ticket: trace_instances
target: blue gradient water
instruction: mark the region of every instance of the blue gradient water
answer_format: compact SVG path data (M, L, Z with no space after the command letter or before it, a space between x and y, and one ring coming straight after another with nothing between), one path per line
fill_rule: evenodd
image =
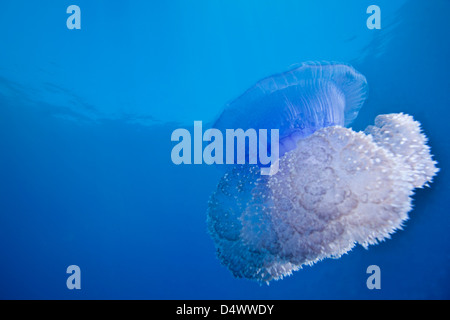
M444 0L426 1L345 1L276 1L133 1L132 5L117 1L8 1L0 3L0 298L101 299L105 298L184 299L310 299L450 298L450 207L448 203L450 152L449 117L450 25L447 19L450 3ZM192 128L193 120L212 121L224 105L262 78L288 69L294 64L310 60L331 60L348 62L367 77L370 90L368 99L353 125L353 129L363 130L380 113L406 112L421 122L441 170L431 188L418 191L406 226L389 240L368 250L358 247L341 259L324 261L295 273L292 277L264 286L248 281L235 279L216 257L213 243L206 231L206 202L223 172L211 166L175 166L171 161L171 132L178 127ZM375 3L382 9L382 30L369 30L366 26L366 7ZM66 267L73 263L81 267L82 290L66 289ZM72 4L80 5L82 13L82 30L68 30L66 8ZM381 267L381 290L368 290L366 268L373 263Z

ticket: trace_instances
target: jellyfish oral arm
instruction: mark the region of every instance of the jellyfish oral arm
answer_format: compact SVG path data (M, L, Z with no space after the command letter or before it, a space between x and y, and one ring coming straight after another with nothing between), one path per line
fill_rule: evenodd
M262 129L257 130L253 129L225 129L225 144L222 131L218 129L212 128L207 130L203 133L202 121L194 121L194 136L192 140L190 130L182 128L174 130L171 136L171 141L175 141L179 142L173 148L171 154L172 162L177 165L182 164L200 164L204 163L209 165L214 164L258 164L271 167L261 167L261 175L270 175L275 174L278 170L279 146L279 129L270 129L270 143L268 143L268 129ZM204 142L209 142L204 148Z

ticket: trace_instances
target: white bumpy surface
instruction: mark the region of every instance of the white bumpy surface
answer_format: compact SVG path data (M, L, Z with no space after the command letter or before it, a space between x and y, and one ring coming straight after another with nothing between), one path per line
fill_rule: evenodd
M414 188L420 188L430 182L438 170L431 156L426 137L421 132L419 123L410 116L401 114L378 115L374 126L369 126L364 133L341 127L327 127L298 142L297 148L280 159L279 172L271 177L260 176L258 167L236 167L222 178L217 190L211 197L208 213L208 226L217 248L221 260L235 276L268 282L273 279L280 279L307 264L311 264L328 257L336 258L349 251L358 243L365 247L387 238L399 228L408 217Z

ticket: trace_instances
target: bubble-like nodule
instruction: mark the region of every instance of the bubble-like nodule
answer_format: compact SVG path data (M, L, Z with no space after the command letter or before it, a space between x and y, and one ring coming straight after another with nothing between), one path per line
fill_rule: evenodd
M236 166L223 176L209 203L207 220L209 231L216 245L219 258L236 277L268 282L274 279L280 279L305 265L310 265L327 257L338 257L352 249L357 243L366 246L384 240L401 227L411 209L411 197L415 188L420 188L429 183L438 170L430 152L425 135L421 132L420 124L409 115L401 114L379 115L375 120L375 125L368 127L365 132L356 132L343 126L345 122L338 125L315 128L315 132L296 141L296 147L279 159L279 172L271 176L261 176L257 166Z

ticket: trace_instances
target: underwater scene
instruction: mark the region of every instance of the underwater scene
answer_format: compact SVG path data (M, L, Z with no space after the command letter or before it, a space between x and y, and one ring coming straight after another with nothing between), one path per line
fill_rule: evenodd
M450 132L450 83L449 0L347 0L282 0L104 1L44 1L4 0L0 6L0 300L9 299L289 300L318 299L450 299L450 206L447 198L450 191Z

